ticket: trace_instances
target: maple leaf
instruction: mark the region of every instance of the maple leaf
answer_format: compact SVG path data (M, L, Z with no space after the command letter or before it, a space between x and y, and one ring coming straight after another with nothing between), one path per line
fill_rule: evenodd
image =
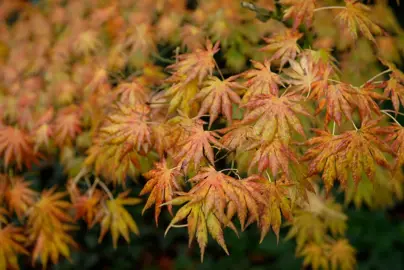
M117 87L115 91L117 96L119 96L119 101L124 104L127 104L133 106L137 104L145 104L148 99L148 95L150 91L149 89L139 83L135 80L131 81L133 82L127 83L120 83Z
M263 140L271 141L275 136L277 134L282 142L287 145L289 142L291 137L290 126L300 134L305 136L302 124L296 115L298 113L308 116L308 113L299 102L301 100L301 96L291 93L287 93L280 97L278 97L271 95L258 95L253 97L249 102L242 106L248 109L245 114L244 119L240 122L243 124L252 124L254 129L255 134L261 136Z
M329 258L331 265L331 269L334 270L338 269L347 270L351 270L355 269L356 264L355 253L356 253L354 248L349 244L348 240L344 239L339 239L341 240L337 240L334 244L333 242L330 247Z
M229 123L233 122L232 121L232 103L240 104L240 98L234 89L239 89L243 87L241 85L234 81L238 76L233 76L228 78L224 80L221 80L215 76L209 78L205 81L204 86L200 91L195 97L195 100L203 99L200 109L198 113L198 117L200 117L209 111L210 116L209 129L213 123L218 117L220 112L224 115Z
M375 92L374 89L379 88L378 85L368 83L356 90L358 91L354 94L352 102L355 102L359 112L362 122L372 118L371 114L372 112L376 113L379 117L381 114L380 109L378 105L375 100L385 100L386 98L382 95Z
M393 124L392 126L386 127L381 128L381 132L387 134L387 136L385 140L391 144L391 147L396 156L394 168L393 166L393 175L398 174L404 164L404 128L401 126L397 124Z
M51 189L42 191L40 199L34 204L29 212L28 220L27 222L28 226L32 226L32 228L35 232L40 230L44 227L62 227L63 223L72 223L73 221L72 217L68 214L68 210L71 209L71 205L69 202L60 200L68 194L65 192L55 192L55 188Z
M0 270L15 269L19 269L18 260L17 254L29 255L29 252L25 249L23 245L26 240L26 236L23 233L22 229L9 224L2 228L0 226L0 242L2 243L0 247Z
M400 102L403 107L404 105L404 80L400 81L396 78L391 76L387 83L387 84L384 91L384 95L386 96L390 96L395 112L399 112L400 104Z
M259 139L255 136L253 127L249 125L240 125L240 121L236 121L232 126L218 130L218 133L224 134L220 140L220 142L223 146L231 151L238 150L242 151L249 147L250 147L250 142Z
M395 64L390 62L383 59L380 59L382 63L388 67L391 72L390 77L390 78L385 86L384 93L385 96L390 97L395 111L399 112L400 102L403 107L404 103L404 73L403 73L397 68Z
M170 202L174 205L185 204L178 211L167 228L166 233L172 227L180 221L187 218L187 223L189 238L189 244L191 244L195 235L201 250L201 260L203 260L204 251L208 240L208 231L224 250L228 254L227 248L224 241L222 227L229 227L236 231L234 226L230 219L236 211L239 216L240 222L244 222L248 210L254 213L254 206L245 202L252 202L254 199L240 182L229 176L217 171L212 167L204 167L199 170L198 174L188 181L192 183L196 183L189 192L182 194ZM234 208L229 215L225 213L225 208L231 201ZM259 196L259 193L254 196Z
M29 168L32 163L36 163L38 155L34 151L32 142L28 134L27 134L22 130L18 128L10 126L0 126L0 154L3 158L5 167L8 167L12 162L16 163L18 169L21 170L23 164Z
M356 184L362 179L362 172L371 180L374 178L376 164L386 168L390 168L389 163L383 153L392 153L390 146L377 137L377 121L369 121L364 123L360 130L347 131L339 135L333 135L326 131L315 130L317 136L310 139L305 144L311 146L302 159L310 162L309 167L309 176L322 172L322 177L325 183L327 190L330 190L337 178L345 188L346 187L350 171Z
M306 26L308 27L311 25L313 18L315 6L315 0L281 0L278 2L282 5L285 5L290 6L284 11L284 15L283 20L286 20L292 18L294 19L293 25L293 29L297 29L302 22L304 21Z
M288 221L292 221L292 210L291 201L288 197L288 191L289 183L282 178L275 182L271 182L261 176L253 176L255 175L249 177L245 180L248 185L252 195L254 196L262 196L264 200L260 199L256 201L259 203L258 218L258 225L261 231L260 242L261 244L271 227L279 242L279 234L282 221L282 214ZM255 216L251 215L248 221L249 225Z
M288 222L292 226L287 235L285 239L290 239L296 236L297 250L299 252L303 250L306 245L312 241L315 243L322 243L326 234L326 227L324 223L320 218L320 217L312 212L301 209L297 209L293 214L293 222Z
M312 58L306 54L301 57L300 62L298 62L293 60L289 60L290 65L291 67L283 70L284 74L289 78L284 80L292 86L290 90L294 92L301 93L307 93L307 97L311 96L312 89L314 84L322 79L321 72L319 66Z
M305 257L303 263L304 266L308 266L310 265L314 270L323 269L329 269L329 264L327 258L326 250L326 246L324 244L310 243L308 243L301 252L300 255Z
M76 197L73 197L72 202L72 206L76 211L74 220L75 218L76 222L78 219L83 218L87 224L90 229L95 223L96 218L97 214L100 210L100 205L102 198L102 194L98 189L91 191L89 190L86 194L80 195Z
M222 148L223 147L218 140L219 136L216 132L212 131L205 131L202 124L198 124L186 129L186 131L188 134L186 138L178 145L179 151L178 149L174 157L174 158L183 170L187 170L190 162L193 161L195 169L199 166L204 156L210 164L214 165L214 153L212 148L211 143L216 146Z
M219 41L214 45L208 40L206 44L206 49L195 49L193 52L179 55L177 59L179 61L174 64L167 67L169 69L174 71L173 75L169 80L177 78L181 78L185 76L184 85L195 79L197 79L197 83L201 83L204 78L208 75L212 75L213 70L215 67L215 61L213 57L215 53L219 51Z
M318 106L317 113L326 107L326 111L325 122L326 124L333 120L340 126L342 122L342 114L348 119L352 121L352 115L354 110L351 105L352 103L352 95L353 91L348 84L334 84L333 85L329 85L323 96L320 101Z
M81 110L77 106L74 105L64 108L59 111L55 120L54 129L54 137L56 144L62 146L67 144L71 145L78 134L82 132L81 123Z
M276 176L281 171L289 177L289 166L290 162L298 162L296 156L290 147L289 147L283 143L277 135L275 138L269 141L264 141L258 140L245 150L250 150L254 149L255 151L249 167L249 172L254 166L258 165L258 172L261 173L269 168L273 176Z
M266 60L262 63L251 60L254 69L247 70L243 73L243 77L248 81L244 84L247 90L243 97L243 102L247 102L253 96L261 94L271 94L278 97L279 91L279 85L283 85L281 77L278 74L271 71L271 65L270 61Z
M142 214L155 203L155 221L158 225L158 220L161 210L161 205L162 203L171 201L175 192L181 191L182 189L177 179L180 173L177 167L171 168L168 167L167 161L164 159L160 162L154 163L155 168L142 175L148 180L140 193L140 197L145 194L150 193L149 197L143 209ZM167 207L172 216L172 205L168 204Z
M60 254L69 259L70 257L70 251L69 246L76 247L78 246L71 237L71 231L76 228L70 224L74 221L69 214L69 209L71 209L71 204L68 202L61 199L68 194L65 192L55 192L55 188L42 191L40 199L35 203L29 211L27 223L29 236L27 241L30 243L35 243L32 255L32 263L34 264L36 259L40 258L42 264L46 267L49 257L55 265L59 261Z
M109 116L103 127L101 127L99 132L94 140L93 144L88 150L88 155L85 161L86 166L94 166L95 170L97 174L101 173L115 185L119 183L124 184L127 175L133 175L136 171L136 169L140 169L140 155L146 155L150 150L152 143L152 130L149 123L149 118L150 108L146 105L139 105L131 107L118 105L117 109Z
M295 59L298 54L299 54L301 50L297 42L303 35L303 34L293 30L289 29L283 32L275 34L270 38L264 38L264 41L269 44L259 50L265 52L275 52L270 59L270 61L280 59L280 65L281 69L290 59Z
M106 144L124 144L131 145L135 151L139 151L143 150L143 152L147 153L152 143L151 140L151 129L148 123L150 108L145 105L131 106L133 107L119 105L116 112L108 116L108 123L100 129L100 132L107 134Z
M104 237L106 233L110 230L113 242L113 246L116 250L117 246L119 237L121 234L127 242L130 243L130 238L129 233L130 231L138 235L139 233L138 227L130 214L124 207L126 205L135 205L141 202L141 199L128 197L130 190L124 192L119 194L117 198L112 198L106 201L106 207L104 215L100 221L101 227L101 232L98 241L100 243Z
M14 177L10 179L10 183L5 193L5 199L9 207L9 211L14 211L21 222L23 217L27 211L36 201L37 193L28 187L32 184L30 182L24 181L24 179L20 177Z
M383 33L383 30L369 18L371 10L370 7L355 0L345 0L346 8L339 12L337 18L343 26L346 26L348 30L354 39L358 39L358 30L368 39L374 42L376 42L373 36L375 34L379 35Z
M54 115L54 109L50 108L39 118L34 127L34 132L33 130L35 141L35 148L34 146L35 151L38 151L39 147L44 146L48 148L49 146L49 141L53 134L53 128L51 124L50 123Z
M171 98L169 103L168 114L172 113L178 109L187 115L190 114L192 108L191 102L199 90L198 85L198 81L195 79L185 83L185 75L182 80L175 83L168 89L167 89L165 93L165 97Z

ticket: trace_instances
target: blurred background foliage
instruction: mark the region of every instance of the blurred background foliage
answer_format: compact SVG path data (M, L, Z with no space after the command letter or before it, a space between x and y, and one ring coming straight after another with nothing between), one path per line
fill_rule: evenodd
M102 243L98 244L98 238L100 231L99 225L89 230L83 221L73 237L80 245L80 250L74 250L70 261L65 259L50 268L55 270L82 269L114 269L118 270L133 269L199 269L250 269L254 270L269 269L301 269L303 260L295 257L296 243L292 240L285 240L288 228L281 228L280 240L278 244L274 234L269 234L259 245L259 232L254 225L249 227L237 237L230 229L225 229L225 239L231 253L228 257L214 241L209 241L203 264L200 260L200 254L196 242L189 249L187 232L185 228L172 229L165 237L164 232L171 219L167 211L163 211L158 228L154 224L153 211L148 211L142 216L141 212L143 204L128 209L135 219L141 233L139 237L132 234L130 245L121 238L117 249L113 249L111 238L107 236ZM347 236L351 244L357 251L358 269L380 269L399 270L404 269L404 203L400 203L389 209L379 210L369 209L364 206L360 209L356 209L353 205L347 207L345 212L348 216L348 223ZM41 164L24 176L28 180L32 180L34 184L33 188L39 190L57 185L63 186L67 179L60 164ZM404 5L398 6L396 0L390 0L390 4L401 24L404 25ZM130 187L134 196L138 195L146 180L140 179L138 184L132 183ZM21 269L32 269L29 257L20 262ZM343 197L341 193L337 201L343 204ZM162 56L166 50L163 46L159 50ZM403 119L399 117L400 123L404 123ZM40 264L34 269L41 269ZM34 4L41 1L33 0ZM191 0L189 6L193 5Z

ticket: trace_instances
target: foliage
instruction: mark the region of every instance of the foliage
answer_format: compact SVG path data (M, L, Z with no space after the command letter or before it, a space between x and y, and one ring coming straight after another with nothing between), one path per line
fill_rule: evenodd
M234 247L225 242L236 234L242 240L243 231L258 230L262 243L271 230L279 243L283 224L290 228L285 239L296 239L296 257L303 257L302 264L317 269L355 269L357 252L347 239L348 223L344 208L366 204L370 209L390 207L403 198L404 130L399 121L404 101L404 74L400 71L403 31L392 18L382 23L372 16L391 12L385 1L379 0L373 5L352 1L292 0L243 2L233 1L200 1L193 9L187 8L187 1L152 1L113 0L57 1L43 0L36 4L19 1L5 1L0 4L0 165L0 269L19 269L18 258L30 258L32 265L40 264L45 268L58 263L62 257L69 260L82 243L72 233L85 223L89 235L96 230L99 244L111 233L113 249L119 249L121 237L130 244L132 234L142 234L138 224L142 220L139 213L133 214L132 207L146 199L142 213L146 216L153 205L156 226L168 210L172 217L165 231L168 238L172 228L187 228L189 246L197 240L202 261L211 236L228 255ZM61 162L68 180L45 187L27 179L39 165ZM339 203L338 196L344 197L345 205ZM228 237L228 227L236 233ZM339 22L337 26L329 18Z

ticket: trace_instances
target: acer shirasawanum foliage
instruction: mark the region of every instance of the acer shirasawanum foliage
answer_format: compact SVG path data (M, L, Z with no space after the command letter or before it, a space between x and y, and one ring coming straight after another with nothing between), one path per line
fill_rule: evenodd
M304 257L303 264L314 269L355 269L356 252L345 236L347 216L343 213L344 207L332 198L338 191L344 194L345 204L366 205L372 209L390 206L403 199L404 129L397 119L403 115L404 93L404 76L400 68L404 34L384 0L376 0L372 6L356 1L289 0L244 2L234 1L199 1L195 10L187 10L186 1L79 0L73 1L41 1L40 5L29 4L24 1L2 1L0 7L0 269L19 269L18 256L28 256L34 265L40 263L45 268L63 258L70 259L72 250L80 248L74 239L77 221L84 220L90 230L97 224L101 227L99 243L110 234L115 249L121 237L129 243L132 233L141 234L129 208L143 202L143 211L153 211L156 225L166 208L173 217L167 229L188 229L190 246L194 239L200 247L202 260L211 237L228 255L233 248L226 245L224 230L231 229L238 235L249 226L256 226L263 240L270 230L280 239L280 229L284 224L290 228L286 239L295 238L297 243L296 255ZM32 165L39 166L45 162L62 162L69 179L65 185L39 191L22 175L32 172ZM133 194L127 186L128 180L140 185L140 176L146 180L140 194ZM17 20L9 19L18 12Z

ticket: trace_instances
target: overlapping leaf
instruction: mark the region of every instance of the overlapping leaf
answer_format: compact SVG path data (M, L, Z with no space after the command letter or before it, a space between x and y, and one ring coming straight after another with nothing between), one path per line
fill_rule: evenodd
M143 209L143 213L155 203L155 221L158 225L158 220L161 210L161 205L162 203L171 201L173 199L175 192L181 191L181 187L178 178L180 173L177 167L172 168L168 167L167 161L164 159L159 162L154 164L154 169L151 170L144 174L143 174L148 180L140 193L140 197L145 194L150 193L149 197ZM167 207L170 213L172 214L172 205L168 204Z
M137 198L128 198L129 190L120 194L119 194L117 198L110 199L106 201L106 208L103 216L100 222L101 226L101 231L98 242L101 242L107 232L110 231L111 233L114 248L117 248L118 241L120 234L129 244L130 240L130 236L129 233L132 232L136 234L140 234L138 228L135 222L130 214L124 207L126 205L135 205L141 202L141 200Z
M264 140L271 141L277 134L283 143L287 145L290 141L291 135L291 128L303 136L305 136L302 124L296 114L309 115L308 113L299 102L302 100L301 96L291 93L287 93L280 97L269 95L258 95L252 98L247 104L242 106L249 110L245 113L245 116L241 123L244 124L253 124L254 132Z
M234 90L242 88L242 86L236 82L235 83L236 76L230 77L224 80L220 80L220 79L214 76L209 78L205 81L205 85L195 97L196 101L197 100L203 99L201 106L198 113L198 116L201 116L208 112L210 116L209 128L217 118L220 112L224 115L229 123L233 122L232 121L232 104L240 104L240 98Z

